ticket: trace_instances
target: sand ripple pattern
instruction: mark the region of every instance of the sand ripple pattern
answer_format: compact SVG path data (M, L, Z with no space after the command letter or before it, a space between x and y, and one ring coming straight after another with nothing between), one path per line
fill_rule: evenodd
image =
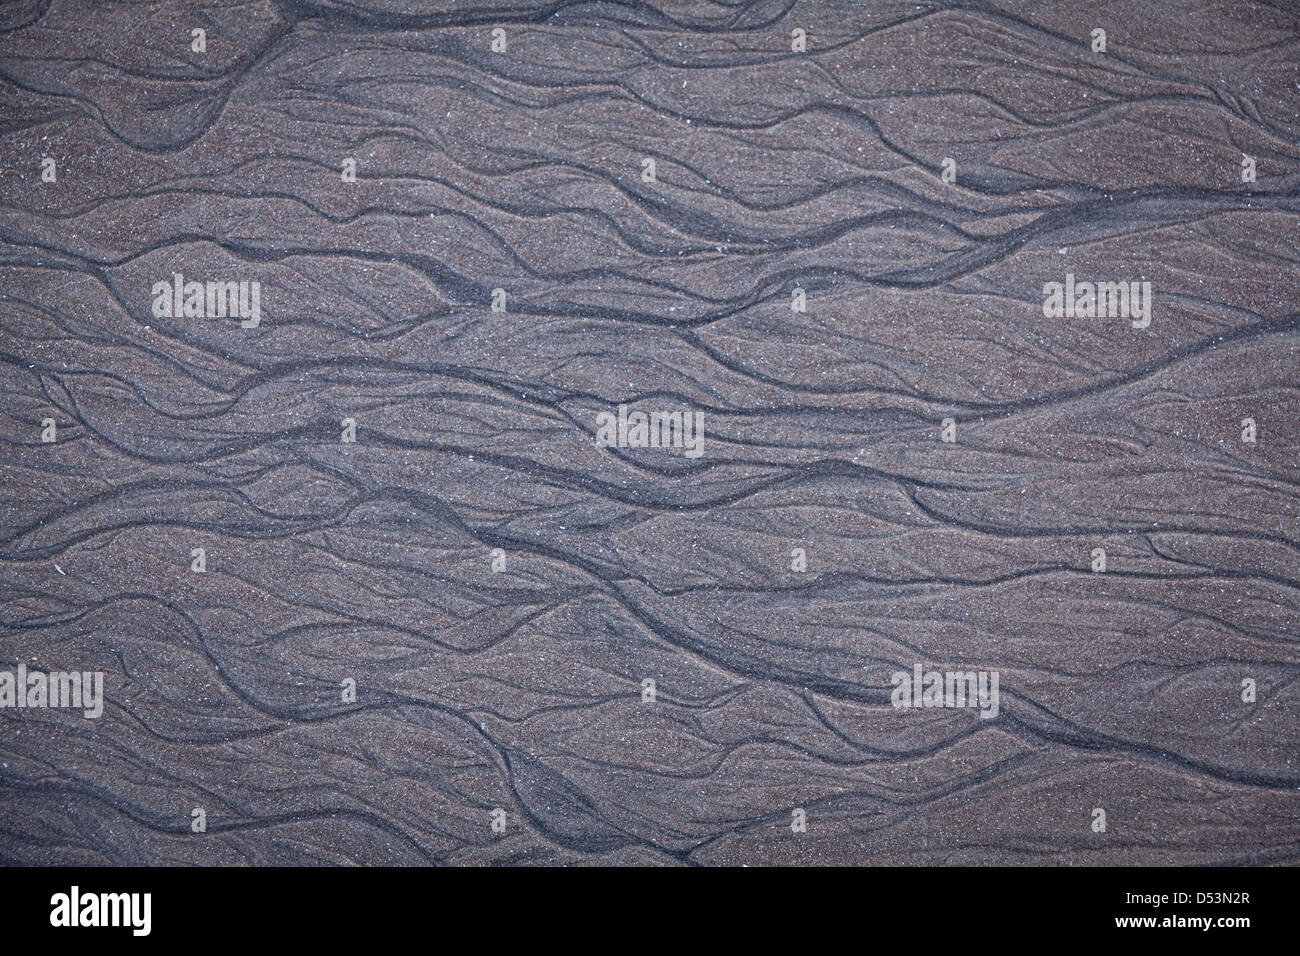
M1300 11L1286 2L1013 2L332 2L28 3L0 10L0 380L0 666L104 671L104 717L53 710L0 711L0 860L11 863L180 864L1295 863L1300 856L1300 268ZM1000 672L1002 713L891 707L889 674L916 664ZM1043 318L1042 286L1066 275L1151 281L1154 321ZM704 412L704 455L596 445L596 415L623 405ZM151 286L174 275L260 282L262 323L154 315ZM1240 182L1242 155L1256 159L1258 182ZM1107 29L1108 52L1091 52L1091 27ZM44 156L57 159L58 182L40 182Z

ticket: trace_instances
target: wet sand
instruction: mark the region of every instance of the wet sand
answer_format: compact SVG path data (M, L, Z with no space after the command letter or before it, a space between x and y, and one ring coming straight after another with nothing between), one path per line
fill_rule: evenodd
M0 861L27 864L1278 864L1300 858L1300 390L1300 9L1283 2L966 3L250 3L230 6L13 2L1 9L0 669L103 672L103 716L50 707L0 710ZM997 673L999 707L898 707L892 676L922 670ZM1046 284L1131 282L1135 315L1048 314ZM208 283L244 283L244 313L215 315ZM665 447L641 447L633 413L658 414Z

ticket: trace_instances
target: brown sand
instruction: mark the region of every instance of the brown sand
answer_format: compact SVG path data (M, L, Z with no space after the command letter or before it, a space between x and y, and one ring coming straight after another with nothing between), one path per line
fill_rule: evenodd
M0 402L0 669L104 671L103 717L50 708L0 711L0 859L14 863L1167 864L1295 862L1300 851L1300 570L1297 348L1300 344L1300 12L1280 2L664 3L254 2L223 6L22 2L0 9L2 83ZM891 707L891 673L924 669L997 671L1001 710ZM174 277L259 283L261 321L155 314L153 286ZM599 446L598 417L619 408L704 415L701 450ZM1044 283L1150 281L1152 318L1044 316Z

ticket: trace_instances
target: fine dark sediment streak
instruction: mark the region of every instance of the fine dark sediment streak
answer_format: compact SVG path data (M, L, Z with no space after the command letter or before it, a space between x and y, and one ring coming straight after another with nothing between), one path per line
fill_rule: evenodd
M969 3L253 2L224 5L13 2L0 11L0 293L0 669L103 671L104 716L53 708L0 711L0 861L28 864L1130 864L1293 864L1300 853L1300 392L1300 7L1277 2ZM892 673L923 668L998 672L1000 710L892 707ZM701 451L599 445L598 415L628 409L703 414ZM1044 316L1044 285L1088 281L1151 283L1150 318ZM182 281L258 283L258 319L176 315L166 284Z

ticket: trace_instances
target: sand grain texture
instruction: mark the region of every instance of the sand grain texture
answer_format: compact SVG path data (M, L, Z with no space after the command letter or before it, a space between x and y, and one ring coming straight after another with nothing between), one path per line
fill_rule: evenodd
M962 3L252 2L223 4L10 3L0 13L0 293L0 666L105 671L104 717L48 709L0 712L0 858L9 863L890 864L1295 863L1300 853L1300 538L1295 512L1300 489L1300 8L1286 2ZM1001 713L891 707L889 675L917 664L1000 672ZM1042 287L1069 274L1153 283L1152 321L1044 317ZM152 286L174 275L260 282L262 321L154 316ZM618 407L704 412L704 451L597 447L597 416ZM1256 159L1258 181L1241 182L1242 154ZM1093 26L1108 30L1105 55L1088 45ZM207 52L190 51L190 28L206 29Z

